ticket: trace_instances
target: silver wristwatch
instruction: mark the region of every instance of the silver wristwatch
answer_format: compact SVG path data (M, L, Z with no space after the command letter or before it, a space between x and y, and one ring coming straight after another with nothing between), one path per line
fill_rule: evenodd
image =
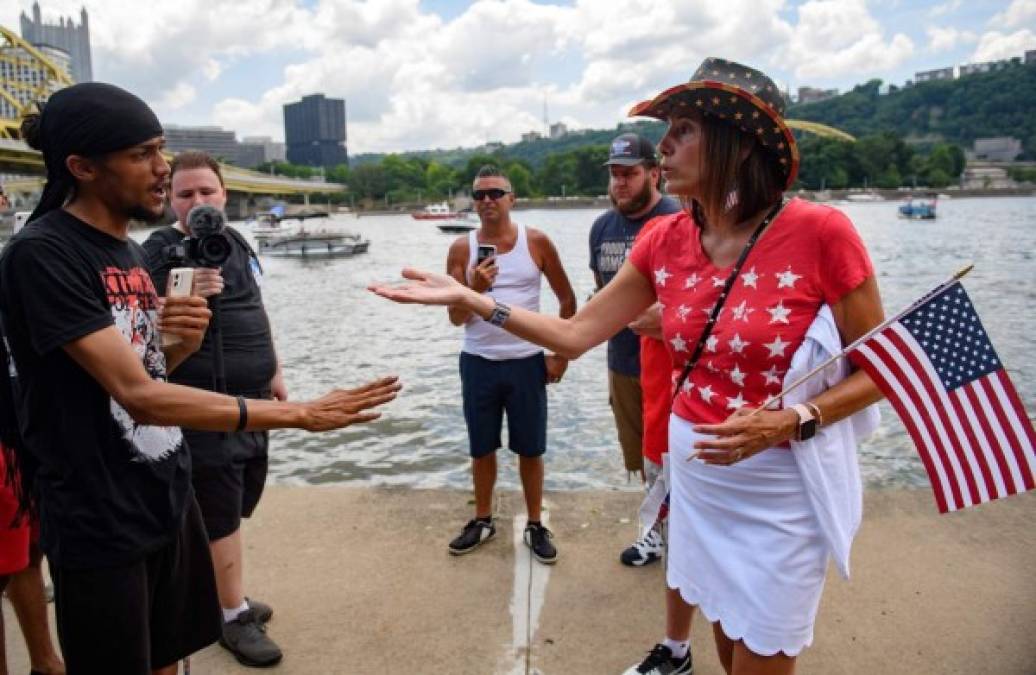
M494 326L502 327L503 325L509 317L511 311L509 306L498 301L497 301L487 321Z

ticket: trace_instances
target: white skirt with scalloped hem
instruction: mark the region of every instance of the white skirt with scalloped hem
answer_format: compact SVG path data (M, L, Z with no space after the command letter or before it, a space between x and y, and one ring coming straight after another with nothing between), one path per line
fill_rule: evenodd
M771 448L730 466L708 465L698 460L686 461L698 437L690 422L673 414L669 423L671 482L667 581L670 588L678 588L685 601L698 607L709 622L719 622L728 638L742 641L752 652L767 656L780 652L793 657L812 643L814 623L823 589L829 555L790 449Z

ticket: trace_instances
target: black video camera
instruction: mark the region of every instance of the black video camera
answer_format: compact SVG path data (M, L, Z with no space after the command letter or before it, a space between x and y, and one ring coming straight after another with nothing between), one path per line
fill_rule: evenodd
M167 247L167 257L172 263L188 262L200 267L217 268L227 261L232 251L232 245L224 231L227 216L221 210L209 205L202 204L192 208L186 219L186 224L189 234L179 243Z

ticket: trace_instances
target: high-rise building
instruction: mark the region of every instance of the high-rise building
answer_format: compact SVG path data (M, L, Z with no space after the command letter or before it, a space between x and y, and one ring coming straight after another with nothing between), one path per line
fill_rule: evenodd
M18 106L23 106L39 99L44 99L62 86L53 79L47 69L24 48L18 46L0 48L0 82L4 82L4 90L17 101ZM60 49L46 45L40 45L35 48L68 76L70 72L70 57L68 53ZM18 108L4 97L0 97L0 118L14 119L20 116ZM39 88L46 83L44 90Z
M81 23L77 26L70 16L67 20L62 16L57 24L43 23L39 2L33 3L31 19L23 12L20 17L22 38L31 44L38 47L46 46L62 50L69 56L71 77L76 82L88 82L93 80L90 46L88 14L84 6L80 11Z
M287 160L294 164L314 166L331 167L348 162L345 101L341 99L329 99L320 93L302 97L300 101L283 106Z

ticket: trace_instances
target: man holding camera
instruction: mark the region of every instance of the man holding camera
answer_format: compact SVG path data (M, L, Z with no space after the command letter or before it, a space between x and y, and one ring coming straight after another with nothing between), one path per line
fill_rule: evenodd
M540 522L544 472L543 455L546 448L547 405L545 384L559 382L568 366L566 359L553 354L545 356L541 348L518 338L463 309L449 307L450 322L465 329L465 339L460 361L464 413L468 431L475 496L475 517L449 545L451 555L467 554L494 536L496 531L492 516L492 496L497 472L496 451L501 445L502 414L507 413L509 448L519 455L519 469L529 518L523 539L537 561L552 565L558 556L549 530ZM477 291L488 293L499 301L538 312L541 278L545 276L559 302L559 315L565 319L576 313L576 297L553 244L543 232L511 222L510 213L515 199L509 179L493 166L482 166L473 184L473 199L482 227L455 241L448 252L447 273Z
M179 384L249 397L288 400L260 290L261 268L251 248L239 233L224 224L188 221L193 208L206 204L222 212L227 198L219 165L213 158L201 152L184 152L174 158L170 170L170 204L179 221L172 226L158 229L144 242L150 273L160 293L165 289L172 267L194 266L195 293L219 305L200 349L187 359L169 379ZM265 431L222 433L184 429L184 436L192 453L192 481L207 531L224 622L220 644L232 652L241 664L257 667L270 666L281 660L282 652L264 630L273 610L266 604L245 598L243 587L243 549L240 519L250 517L262 494L267 473L268 435ZM200 210L194 213L195 220L205 213Z
M129 237L130 220L155 221L163 214L169 176L161 124L145 102L116 86L93 82L73 85L54 93L38 113L25 117L21 137L42 153L48 175L43 195L27 226L9 241L0 258L0 314L4 336L0 348L8 362L0 373L1 437L21 471L20 498L34 500L40 516L41 546L48 558L54 584L58 633L68 673L173 674L179 660L220 638L219 607L205 532L190 482L191 462L179 426L218 432L294 427L320 432L378 418L367 410L393 399L400 385L389 377L352 390L336 390L315 401L303 403L251 400L168 383L165 378L202 344L210 313L201 297L170 298L161 306L140 246ZM178 335L179 344L162 349L160 334Z

